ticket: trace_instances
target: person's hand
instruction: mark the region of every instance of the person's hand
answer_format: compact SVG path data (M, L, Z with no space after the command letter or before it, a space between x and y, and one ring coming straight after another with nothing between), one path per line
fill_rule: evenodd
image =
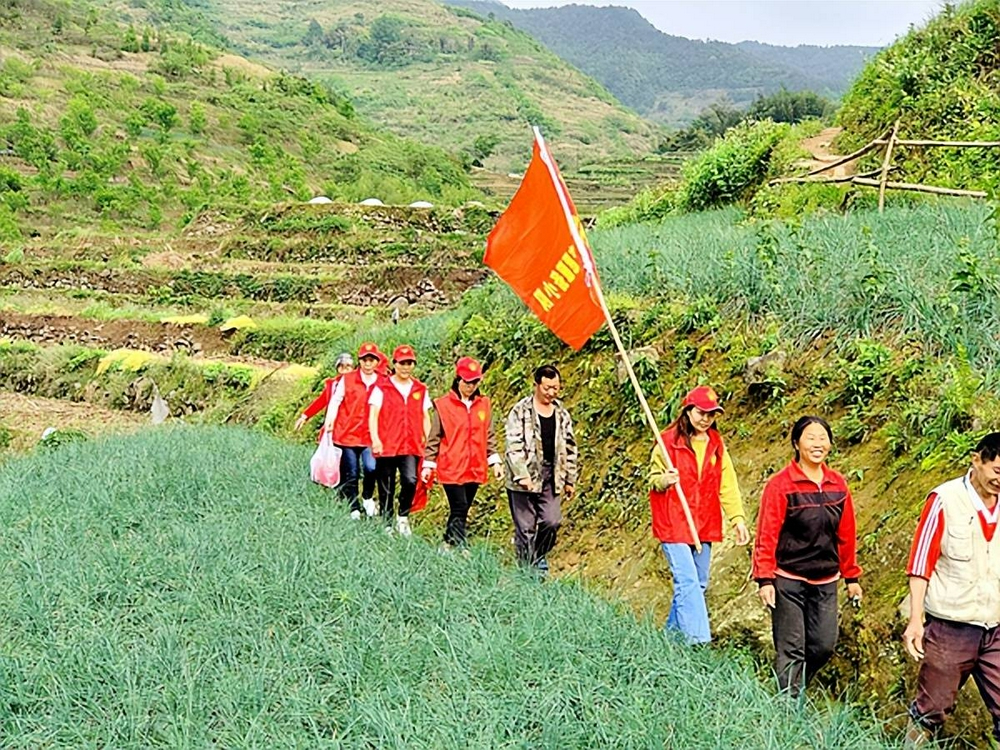
M567 499L574 497L575 487L572 485L566 485L564 488L564 493Z
M384 447L382 442L379 438L373 437L372 442L371 449L373 454L377 456L383 452Z
M750 536L749 531L744 521L738 521L735 525L736 545L744 546L748 544L750 540Z
M504 475L504 470L502 465L498 463L493 465L493 471L494 477L498 480L503 479Z
M679 471L675 468L664 471L663 476L667 488L671 487L679 482Z
M765 584L760 587L758 591L759 598L765 606L773 610L775 606L775 588L773 584Z
M433 473L433 469L428 467L424 467L421 472L421 481L425 484L429 482L431 477Z
M308 419L305 414L301 414L296 421L294 425L294 430L299 431L304 425Z
M920 661L924 658L925 654L924 644L923 640L924 636L924 626L922 621L911 619L904 631L903 637L903 641L907 651L915 660Z
M847 590L848 598L857 605L860 604L862 597L862 588L858 582L847 583Z
M530 477L522 477L524 478L515 479L515 483L521 486L525 492L533 493L537 492L536 488L532 482Z

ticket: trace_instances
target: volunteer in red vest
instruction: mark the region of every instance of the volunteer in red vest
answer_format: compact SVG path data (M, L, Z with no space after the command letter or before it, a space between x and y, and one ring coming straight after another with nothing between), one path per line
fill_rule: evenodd
M824 464L832 446L832 432L825 420L815 416L803 416L793 425L790 436L795 458L767 482L761 499L753 558L753 577L759 584L759 598L771 612L773 638L776 654L776 671L779 688L796 697L832 655L838 638L837 581L844 579L849 597L858 603L863 593L859 581L862 571L857 562L856 524L852 496L843 476Z
M343 376L354 370L353 359L349 353L343 351L335 361L336 377L325 379L323 389L320 394L300 415L294 425L295 431L299 431L307 421L318 414L327 410L333 393L337 385ZM318 439L322 438L323 433L321 429Z
M376 473L382 516L391 531L394 505L395 478L398 472L399 482L398 512L395 518L395 530L402 536L410 536L409 512L416 489L418 464L424 453L426 438L430 428L430 412L432 405L425 385L412 376L416 363L416 354L410 345L400 345L393 352L394 375L381 378L372 389L369 399L370 410L369 417L372 450L376 458Z
M366 342L359 349L360 368L340 375L329 389L323 389L325 394L329 390L323 431L332 430L333 443L342 449L341 470L341 483L338 488L349 503L351 518L360 519L362 506L367 516L374 516L377 508L374 498L375 482L375 469L374 460L370 452L370 438L368 430L368 400L371 390L378 378L375 369L379 361L380 352L374 343ZM363 494L360 503L358 498L359 482L362 468L364 468ZM296 430L310 416L308 408L296 424ZM323 395L310 408L321 400Z
M993 737L1000 742L1000 534L996 533L1000 512L1000 433L994 432L982 438L971 455L971 466L966 474L937 486L927 498L913 541L908 568L910 599L910 617L902 639L909 654L920 662L915 699L909 708L912 721L906 736L907 747L927 745L953 710L961 687L971 674L993 721Z
M483 373L480 363L471 357L463 357L456 363L456 376L448 393L434 401L434 411L424 457L422 478L426 483L435 471L448 499L450 511L444 536L445 548L464 545L468 539L466 529L469 510L481 485L487 482L490 466L496 479L503 479L503 470L498 450L490 399L481 395L479 389Z
M712 544L723 540L723 514L728 518L734 529L737 544L746 545L749 539L738 482L731 458L715 425L717 415L723 412L715 391L705 385L689 391L682 402L680 416L661 434L674 469L667 470L661 449L654 447L649 477L651 486L650 499L653 533L660 542L672 574L674 590L666 630L679 633L688 644L709 643L711 636L705 593L708 584ZM701 553L697 552L675 488L679 483L687 500L701 544Z

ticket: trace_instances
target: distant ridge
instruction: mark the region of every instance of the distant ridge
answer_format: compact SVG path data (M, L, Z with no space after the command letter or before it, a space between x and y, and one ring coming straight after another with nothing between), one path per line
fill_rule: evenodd
M686 124L707 105L724 97L741 106L759 96L785 87L792 90L810 89L833 98L841 95L878 48L851 46L818 47L814 46L785 47L749 42L735 44L713 41L697 41L660 32L634 9L622 7L597 7L577 5L525 10L512 9L495 0L448 0L485 16L509 21L539 40L554 52L600 82L620 100L642 114L670 125Z

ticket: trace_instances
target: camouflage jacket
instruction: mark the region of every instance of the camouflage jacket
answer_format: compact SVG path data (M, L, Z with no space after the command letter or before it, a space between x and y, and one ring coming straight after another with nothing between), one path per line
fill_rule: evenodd
M533 404L533 396L529 395L514 405L507 417L505 431L505 459L506 489L525 491L523 486L514 480L529 476L534 487L540 487L543 456L540 421ZM557 399L554 403L556 420L555 433L555 460L553 468L555 492L561 495L566 485L575 486L577 481L578 450L574 435L571 416Z

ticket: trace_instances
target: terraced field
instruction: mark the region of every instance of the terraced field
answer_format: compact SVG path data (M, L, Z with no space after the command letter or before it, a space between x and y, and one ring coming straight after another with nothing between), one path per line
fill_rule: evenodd
M150 407L156 380L172 414L216 419L236 401L253 401L261 382L281 381L284 389L312 390L319 373L315 366L341 341L346 348L359 327L411 323L450 304L487 275L480 261L485 234L496 214L476 205L458 209L418 209L340 204L287 204L234 219L206 212L174 236L135 233L128 237L92 232L71 237L52 236L25 244L21 252L0 262L0 392L92 404L93 420L75 411L74 424L86 423L92 433L123 426L119 420L107 419L107 407L140 412ZM37 428L30 401L6 399L0 406L0 422Z

